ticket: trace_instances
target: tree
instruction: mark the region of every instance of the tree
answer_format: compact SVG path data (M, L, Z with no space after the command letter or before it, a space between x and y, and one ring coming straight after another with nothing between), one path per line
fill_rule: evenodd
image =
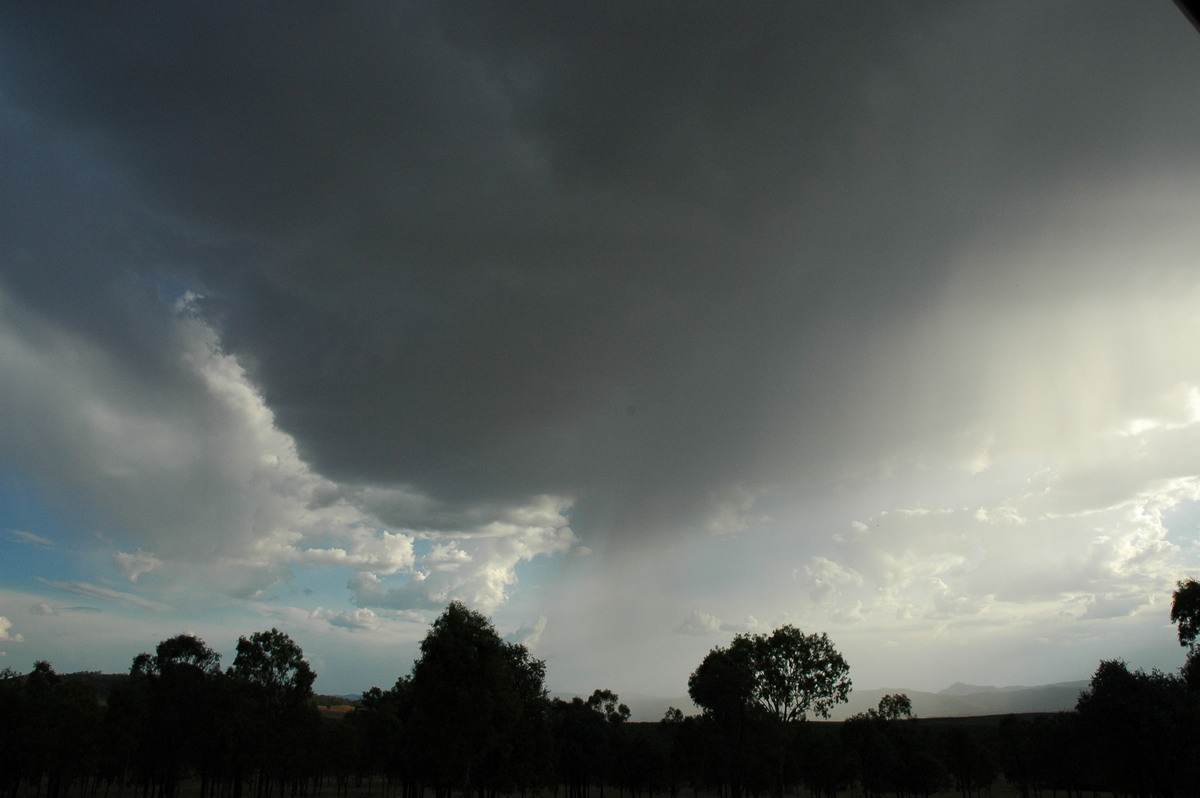
M316 675L304 658L301 648L287 635L275 628L267 631L255 633L248 638L240 636L234 661L228 672L230 676L256 686L262 693L271 711L304 703L312 694L312 688Z
M927 795L938 790L946 779L945 767L930 751L931 746L922 737L919 727L910 722L913 717L911 701L904 693L881 696L877 707L852 716L842 725L841 732L846 748L853 753L860 783L868 796L890 792Z
M144 653L135 658L133 670L159 676L187 673L192 675L184 678L195 678L201 676L211 676L219 674L220 654L207 646L204 641L193 635L181 634L160 642L156 648L154 657Z
M1178 581L1176 591L1174 591L1170 618L1172 622L1178 624L1178 636L1181 646L1195 647L1197 636L1200 636L1200 583L1192 579Z
M131 670L130 700L141 706L124 707L144 725L139 734L139 749L136 756L142 778L155 782L168 798L175 793L179 781L189 768L194 768L200 773L202 798L206 795L227 737L224 686L220 669L220 655L194 635L181 634L160 642L152 655L143 652L135 658Z
M238 639L236 656L227 674L237 700L231 711L236 717L232 735L237 739L230 756L234 759L235 782L240 784L245 768L256 768L259 775L259 794L266 794L273 782L285 783L296 780L310 763L304 755L305 743L318 735L319 717L310 702L315 674L304 657L301 649L287 634L274 628Z
M909 719L913 717L912 705L911 701L905 693L883 695L879 701L877 711L880 717L889 720Z
M753 706L756 681L751 638L739 634L727 648L716 647L710 651L689 678L688 692L694 703L703 709L708 716L723 725L743 719Z
M631 715L631 711L627 705L619 702L619 695L608 689L595 689L586 702L588 708L601 713L609 723L620 723L628 720Z
M1197 696L1184 685L1181 677L1156 671L1132 670L1121 660L1101 661L1087 689L1079 695L1076 710L1087 742L1096 755L1101 787L1114 792L1162 795L1190 793L1200 768L1196 753Z
M796 733L791 724L805 719L809 712L825 718L835 703L846 701L851 686L846 663L825 634L807 635L788 624L767 635L737 635L727 648L713 648L689 678L689 694L715 728L713 737L724 771L723 778L729 785L732 798L739 798L744 788L756 791L767 785L752 783L752 779L772 778L776 794L782 794L790 777L791 752L796 749L789 739Z
M786 625L767 635L737 635L728 648L714 648L689 679L689 694L697 704L716 717L758 709L784 722L806 719L809 712L826 719L834 705L846 701L851 688L848 665L824 633L807 635L793 625Z
M786 625L774 631L769 637L757 636L754 642L754 660L758 681L755 697L769 711L783 721L803 720L809 712L826 719L834 704L847 701L851 686L848 665L824 633L806 635L792 625Z
M433 624L420 646L421 657L414 663L411 682L413 726L421 731L413 739L418 766L429 784L439 790L480 787L502 788L520 772L526 780L548 753L537 742L543 740L546 717L545 664L529 656L526 647L501 641L488 618L454 601Z
M1178 636L1180 645L1188 648L1187 660L1181 671L1182 676L1189 687L1193 689L1200 689L1200 648L1197 644L1197 639L1200 634L1200 582L1188 578L1177 583L1177 588L1173 595L1170 620L1178 625Z

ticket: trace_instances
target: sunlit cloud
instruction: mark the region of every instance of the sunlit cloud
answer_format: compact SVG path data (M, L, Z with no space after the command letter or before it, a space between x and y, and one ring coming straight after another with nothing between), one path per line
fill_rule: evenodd
M1174 581L1200 572L1200 275L1200 162L1193 133L1200 51L1174 8L1108 3L1049 28L1034 5L813 6L775 3L690 9L685 37L674 13L523 14L503 5L415 3L426 24L397 27L384 6L299 21L268 9L250 19L231 6L180 6L139 21L135 37L105 11L0 6L0 108L7 156L0 194L0 556L13 597L1 607L23 653L51 652L85 667L61 639L127 669L130 650L150 650L168 623L231 641L258 628L287 627L322 661L321 678L389 684L445 602L463 600L546 658L552 679L679 691L705 650L788 622L843 639L872 679L971 680L958 666L1078 678L1111 640L1167 669L1180 654L1172 638L1156 640ZM192 77L178 102L162 102L160 76L182 68ZM196 31L241 31L247 47L216 46ZM194 44L186 54L161 45L182 35ZM162 70L113 70L144 59ZM96 606L64 607L63 591Z

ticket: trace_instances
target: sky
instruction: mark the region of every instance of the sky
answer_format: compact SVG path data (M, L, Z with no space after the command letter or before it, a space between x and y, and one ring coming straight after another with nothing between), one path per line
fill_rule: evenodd
M550 690L678 696L709 649L786 624L831 636L858 687L938 690L951 684L1032 685L1088 678L1103 658L1174 671L1184 660L1168 616L1174 583L1200 572L1200 37L1171 1L498 3L12 2L0 7L0 668L127 671L134 656L179 633L198 634L230 662L238 637L275 626L294 637L318 673L318 692L352 694L407 674L431 619L460 599L546 662Z

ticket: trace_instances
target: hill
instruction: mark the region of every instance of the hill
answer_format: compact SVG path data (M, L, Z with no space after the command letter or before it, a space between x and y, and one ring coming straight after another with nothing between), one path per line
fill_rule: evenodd
M925 718L978 716L1067 711L1074 709L1079 693L1089 685L1085 680L1038 686L1014 686L998 687L957 683L936 693L894 688L852 691L849 702L836 708L830 720L842 720L852 715L876 707L880 698L888 693L904 693L911 699L916 716ZM668 698L632 694L620 697L631 709L633 722L647 722L660 720L668 707L676 707L690 715L699 711L687 696Z
M1009 686L1001 687L956 683L936 693L894 688L852 691L848 703L835 708L830 720L842 720L854 714L876 707L880 698L888 693L905 693L912 701L915 715L926 718L978 716L1067 711L1073 709L1081 691L1087 688L1089 682L1081 680L1040 686ZM663 697L640 694L628 694L620 697L631 709L631 720L635 722L652 722L661 720L668 708L677 707L687 714L696 714L700 711L687 696ZM103 701L111 689L128 679L128 674L105 674L93 672L63 674L63 678L87 682L96 689L98 699ZM318 696L315 703L325 706L350 705L357 696ZM553 692L552 696L569 700L574 694Z

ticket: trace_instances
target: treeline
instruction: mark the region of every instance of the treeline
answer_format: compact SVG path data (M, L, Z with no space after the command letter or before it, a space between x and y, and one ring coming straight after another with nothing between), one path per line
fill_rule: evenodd
M63 679L44 661L22 676L6 670L0 679L0 798L82 796L176 798L186 783L188 798L259 798L359 794L396 798L533 794L579 798L706 793L723 798L793 795L927 796L953 789L964 796L981 795L1003 779L1026 795L1100 793L1143 796L1194 795L1200 780L1200 584L1181 582L1171 613L1190 657L1179 675L1131 670L1119 660L1102 662L1072 713L974 723L915 719L906 695L885 695L877 708L839 723L815 723L851 690L847 665L825 635L807 635L788 625L768 635L743 635L709 652L689 680L689 694L702 711L693 717L673 708L657 723L629 723L630 711L611 690L596 690L588 699L548 699L544 665L522 646L502 641L487 618L455 602L431 625L412 669L388 689L372 688L343 720L321 719L316 708L312 671L295 642L276 629L239 639L234 663L222 671L218 655L196 636L180 635L135 658L128 679L111 687L103 703L85 681Z

